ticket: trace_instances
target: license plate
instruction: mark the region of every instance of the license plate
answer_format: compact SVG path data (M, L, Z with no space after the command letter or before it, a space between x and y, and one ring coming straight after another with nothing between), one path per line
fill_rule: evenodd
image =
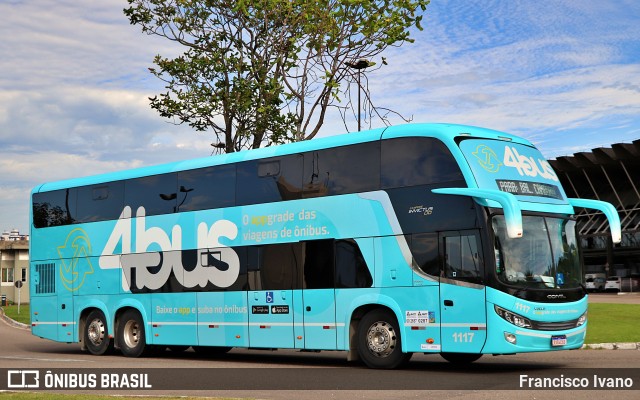
M566 335L562 335L558 336L552 336L551 341L552 346L555 347L559 346L563 346L567 344L567 340Z

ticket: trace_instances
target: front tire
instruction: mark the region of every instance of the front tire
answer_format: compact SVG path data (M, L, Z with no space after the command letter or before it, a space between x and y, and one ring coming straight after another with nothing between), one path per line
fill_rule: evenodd
M112 342L108 335L108 327L106 319L103 312L99 310L92 310L88 316L84 328L83 339L87 349L92 355L102 355L108 352L112 347Z
M138 357L142 355L149 346L146 345L145 330L144 322L138 311L134 310L127 310L122 315L118 327L118 341L120 350L125 357Z
M400 331L398 325L395 315L388 311L380 309L376 309L366 314L362 319L358 327L358 354L363 361L368 367L378 369L393 369L407 363L412 353L403 353L402 351Z

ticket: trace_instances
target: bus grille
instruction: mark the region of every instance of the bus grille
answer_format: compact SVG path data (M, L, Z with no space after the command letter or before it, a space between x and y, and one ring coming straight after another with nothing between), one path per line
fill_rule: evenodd
M563 330L572 329L576 327L579 319L569 321L551 322L546 322L532 321L532 329L535 329L545 331L556 331Z
M36 294L51 294L55 293L56 281L55 282L56 273L55 275L56 267L55 263L48 263L46 264L36 264L35 268L39 276L38 282L35 286Z

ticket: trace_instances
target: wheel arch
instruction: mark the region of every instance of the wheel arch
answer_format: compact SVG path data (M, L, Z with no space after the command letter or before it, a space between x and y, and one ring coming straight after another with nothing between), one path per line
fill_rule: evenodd
M118 332L119 324L120 324L122 315L126 312L130 310L134 310L141 316L144 326L145 332L148 332L149 321L146 314L145 309L141 303L136 301L125 301L119 304L114 316L114 332ZM114 334L114 347L118 349L121 347L119 342L121 338ZM151 344L151 335L146 335L147 344Z
M348 343L348 361L354 361L359 360L357 345L357 335L359 323L365 314L377 309L387 311L394 315L399 328L401 337L405 338L405 329L402 317L402 313L398 304L390 297L377 295L375 299L366 297L359 299L361 301L354 301L351 306L351 312L347 314L349 318L346 324L350 328L344 331L347 334L346 343ZM406 353L406 343L402 339L402 351Z
M98 310L102 312L107 322L107 335L111 340L114 336L114 327L107 307L104 303L96 301L91 301L85 305L79 313L77 334L80 347L82 351L86 351L87 349L86 343L84 341L84 332L89 314L95 310Z

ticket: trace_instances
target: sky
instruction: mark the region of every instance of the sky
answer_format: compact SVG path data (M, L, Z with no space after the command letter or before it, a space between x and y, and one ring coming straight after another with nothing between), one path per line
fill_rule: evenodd
M432 0L423 19L424 30L411 32L415 41L383 52L388 65L366 74L374 104L395 110L416 122L446 122L481 126L511 133L530 139L548 159L640 138L640 2L636 0L602 0L594 2L551 0ZM0 0L0 148L0 230L17 228L23 233L29 233L29 197L31 189L39 183L211 155L213 136L169 123L150 108L148 98L163 92L163 83L149 73L154 55L173 56L179 50L166 40L142 34L139 27L130 25L122 11L127 5L126 0L77 1L71 0ZM320 136L345 133L345 126L337 113L329 114ZM384 126L380 120L366 121L365 126L375 128ZM349 121L349 130L356 130L356 120ZM403 122L392 118L394 125Z

